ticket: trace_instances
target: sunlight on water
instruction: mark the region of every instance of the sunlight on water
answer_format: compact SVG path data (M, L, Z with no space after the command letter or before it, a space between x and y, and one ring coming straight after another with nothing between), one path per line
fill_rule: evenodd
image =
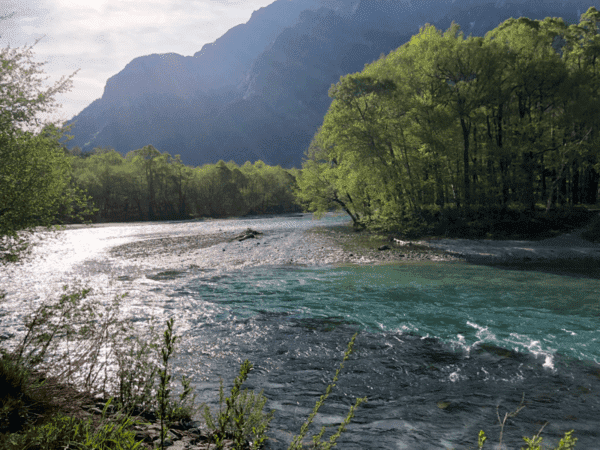
M199 300L214 302L227 308L235 316L248 317L261 312L287 312L298 316L339 318L347 323L354 323L373 331L412 331L424 335L433 336L458 345L467 350L474 345L485 342L540 356L548 367L552 367L552 355L558 352L568 356L600 362L600 346L597 335L598 317L595 313L598 304L599 280L579 279L531 272L520 273L458 263L419 263L394 266L354 267L315 269L264 268L246 272L234 272L229 277L215 282L209 277L194 280L184 289Z
M362 266L317 266L337 251L309 241L303 231L320 223L307 216L195 222L120 224L71 229L53 234L40 233L30 255L21 263L1 267L0 288L8 294L0 307L1 339L18 336L23 313L48 297L55 298L64 285L91 287L96 298L105 299L127 292L122 314L140 326L172 317L176 319L176 333L183 336L176 370L191 377L200 400L214 406L221 376L229 386L241 362L248 357L255 365L247 384L249 388L264 389L269 401L267 407L276 409L270 449L284 449L334 374L349 338L359 331L355 354L347 363L341 379L316 424L334 427L342 420L355 396L369 397L338 446L345 449L434 448L464 448L474 444L479 428L496 434L496 407L512 411L525 391L529 403L522 420L508 429L506 441L518 447L522 435L538 432L531 424L543 419L551 422L544 432L552 443L568 429L577 428L583 449L598 441L597 422L600 410L599 280L501 269L457 263L414 263ZM264 233L259 241L230 242L229 238L249 227ZM343 216L327 217L325 224L345 223Z

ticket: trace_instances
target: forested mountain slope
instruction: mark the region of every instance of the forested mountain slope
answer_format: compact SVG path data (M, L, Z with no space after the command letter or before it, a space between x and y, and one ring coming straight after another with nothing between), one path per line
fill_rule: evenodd
M445 30L455 20L467 34L483 35L507 18L525 16L535 20L557 15L570 22L578 22L580 14L587 10L590 1L557 1L533 2L524 0L508 1L441 0L437 1L309 0L277 0L272 4L255 12L247 23L235 27L190 58L175 54L151 55L137 58L108 80L102 98L95 101L72 120L74 139L68 143L69 147L79 146L85 151L97 147L112 147L123 154L150 144L162 151L181 155L184 164L199 164L227 160L243 163L260 159L269 164L298 167L331 102L327 94L329 87L345 74L360 71L364 66L403 44L427 22Z

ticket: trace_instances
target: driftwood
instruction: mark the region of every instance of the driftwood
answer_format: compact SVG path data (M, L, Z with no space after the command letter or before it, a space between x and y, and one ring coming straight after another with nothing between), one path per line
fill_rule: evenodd
M263 233L248 228L248 229L240 234L235 236L232 240L238 240L239 242L243 241L247 239L255 238L259 235L262 235Z
M393 243L399 246L412 246L414 245L413 242L407 241L403 241L399 239L395 238L393 238Z

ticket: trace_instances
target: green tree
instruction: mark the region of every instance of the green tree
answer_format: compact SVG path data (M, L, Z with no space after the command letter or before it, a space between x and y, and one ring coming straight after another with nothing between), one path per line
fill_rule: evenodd
M71 186L69 161L59 140L63 134L50 120L42 118L56 107L55 96L70 89L72 76L64 77L50 87L44 88L43 64L33 61L33 45L22 48L0 48L0 162L0 236L14 236L19 230L28 229L41 225L51 225L59 213L67 216L85 203L85 198Z
M151 145L144 146L146 147L129 152L126 156L131 162L133 166L138 168L139 179L145 181L145 204L147 207L147 220L155 220L157 217L157 203L156 199L157 187L157 159L162 155L156 148Z
M346 211L356 225L396 228L437 218L462 216L474 218L495 208L501 212L511 207L529 215L544 201L548 210L557 202L571 206L584 200L595 202L600 179L597 155L600 99L600 35L599 31L600 13L591 7L582 17L580 24L567 26L561 19L549 18L539 22L525 18L507 20L483 37L465 37L454 23L445 33L427 24L409 42L369 65L360 73L344 76L330 91L333 100L320 129L308 150L302 173L298 178L298 197L309 210L321 213L337 205Z

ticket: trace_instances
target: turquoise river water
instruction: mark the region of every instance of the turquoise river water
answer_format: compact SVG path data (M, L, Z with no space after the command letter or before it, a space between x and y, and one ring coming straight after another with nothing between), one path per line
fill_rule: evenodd
M273 264L267 259L255 265L174 264L175 256L165 256L161 267L138 258L134 264L126 256L107 253L117 245L191 233L245 229L249 220L145 225L124 224L96 229L73 229L41 242L30 260L4 271L0 285L7 293L2 327L9 332L19 318L8 313L20 302L37 298L75 274L84 282L110 290L131 292L130 314L138 320L148 317L174 317L183 343L177 366L191 376L199 399L214 406L220 376L229 387L241 361L247 358L255 365L246 386L262 390L268 399L267 408L275 410L268 449L285 449L334 375L350 337L358 331L354 354L346 364L336 387L315 421L318 427L325 425L332 432L342 420L356 397L367 396L337 447L343 449L475 449L479 430L484 428L492 445L499 440L498 415L515 410L524 396L526 407L505 426L504 448L521 448L523 435L532 436L548 421L542 435L547 444L555 444L565 431L574 429L580 449L600 448L600 280L555 275L532 271L515 271L451 262L345 266L323 265ZM270 246L277 244L276 236L291 236L315 225L311 220L274 218L251 221L253 227L273 236ZM78 254L79 242L89 242ZM67 265L58 271L57 260ZM340 218L325 223L339 224Z

